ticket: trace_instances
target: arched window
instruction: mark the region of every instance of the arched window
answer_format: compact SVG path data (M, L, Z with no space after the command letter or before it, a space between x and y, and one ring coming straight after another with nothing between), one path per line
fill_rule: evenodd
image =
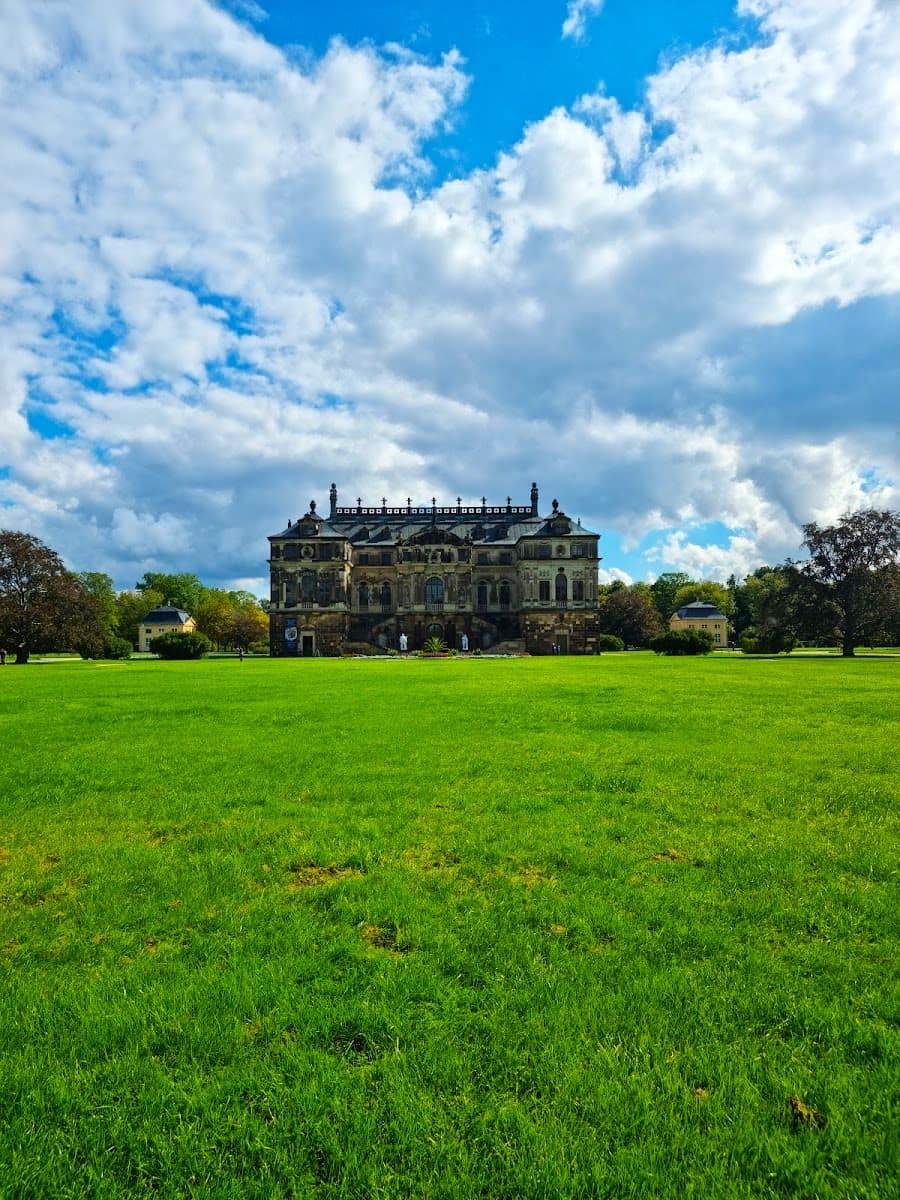
M385 582L381 584L380 593L380 601L382 609L387 610L391 609L391 603L392 599L390 583Z
M310 603L313 601L315 594L316 578L313 572L303 572L301 578L301 598L303 602Z
M363 583L359 585L358 593L359 603L360 609L369 607L369 588L367 584Z
M480 582L477 587L477 607L480 609L487 609L488 605L488 586L486 582Z
M499 588L499 603L501 608L509 608L511 604L511 592L509 583L506 581L502 581Z
M572 597L573 601L583 602L584 598L584 584L583 580L577 579L573 581L572 590Z
M555 585L555 598L557 603L566 603L568 598L568 591L567 578L564 572L560 571L556 576Z
M444 596L444 587L443 580L437 576L432 576L427 580L425 590L425 598L427 604L443 604Z

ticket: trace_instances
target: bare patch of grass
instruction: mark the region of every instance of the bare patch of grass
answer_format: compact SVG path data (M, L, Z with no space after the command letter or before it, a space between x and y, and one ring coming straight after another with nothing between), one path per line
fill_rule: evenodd
M361 929L361 934L366 944L374 949L384 950L393 955L400 956L411 953L415 947L410 940L402 937L398 927L388 928L373 924L364 924Z
M312 887L319 887L340 882L352 878L359 878L363 876L363 872L357 868L349 866L340 867L335 864L324 866L310 862L304 865L291 865L288 869L292 876L288 886L289 890L294 891Z

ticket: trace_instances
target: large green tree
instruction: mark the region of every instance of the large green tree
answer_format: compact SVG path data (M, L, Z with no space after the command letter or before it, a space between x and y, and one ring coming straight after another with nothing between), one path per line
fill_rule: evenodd
M601 600L598 616L601 630L619 637L628 646L646 646L652 638L661 632L661 624L657 610L647 585L637 584L630 587L616 588Z
M96 603L99 617L105 631L110 638L118 634L118 612L113 580L108 574L97 572L78 572L75 577L81 585L94 599Z
M78 649L91 653L102 653L106 639L96 600L67 568L57 553L33 535L18 531L2 530L0 534L0 646L15 653L17 664L27 663L32 652Z
M771 616L776 607L775 600L789 585L788 572L782 567L762 566L744 578L743 583L737 583L733 576L729 581L729 591L732 597L734 607L732 621L737 639L745 635L753 636Z
M236 608L228 593L215 589L205 589L205 594L194 614L196 618L197 630L205 635L211 643L220 646L227 641Z
M662 622L666 624L676 609L676 596L679 590L692 582L687 573L680 572L664 572L650 586L650 590L653 601Z
M867 509L843 514L833 526L820 526L815 522L803 525L804 543L809 552L809 560L799 565L803 575L822 590L837 609L843 656L854 656L855 645L865 642L883 629L891 606L896 567L900 554L900 513L888 510Z
M170 603L196 617L197 612L207 590L196 575L184 573L180 574L170 574L155 572L146 572L141 580L137 582L136 587L141 592L153 592L163 596L163 603Z
M228 639L232 645L246 650L253 642L268 642L269 621L267 616L254 604L241 604L234 611L231 626L229 630Z

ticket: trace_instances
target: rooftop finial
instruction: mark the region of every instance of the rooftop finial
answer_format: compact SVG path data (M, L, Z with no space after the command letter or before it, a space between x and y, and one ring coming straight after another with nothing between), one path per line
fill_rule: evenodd
M552 506L554 514L556 514L559 508L559 504L558 499L554 498L552 502Z
M537 482L532 482L531 489L531 493L530 497L531 501L532 515L537 517L538 513L539 496Z
M310 514L314 516L316 513L316 502L313 498L310 502L309 510Z
M337 503L338 495L336 485L333 481L330 488L330 514L332 518L336 515Z

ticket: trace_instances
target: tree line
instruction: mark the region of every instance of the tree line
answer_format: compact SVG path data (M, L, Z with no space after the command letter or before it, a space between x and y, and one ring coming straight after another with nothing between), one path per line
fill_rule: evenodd
M760 567L739 582L733 575L725 584L708 580L695 581L682 572L665 572L652 583L599 585L601 630L630 646L643 647L664 632L674 611L695 600L711 600L729 620L730 639L747 652L781 652L799 643L840 646L847 657L861 644L900 645L900 512L870 509L844 514L833 526L803 525L805 559ZM137 646L139 622L154 608L167 602L194 616L198 631L216 646L246 649L268 641L267 603L246 591L209 588L196 575L147 572L131 591L115 591L111 577L101 572L70 573L57 553L31 534L0 530L0 648L26 663L31 653L72 649L88 657L123 657Z
M697 599L713 602L728 620L730 641L746 651L768 653L787 651L799 643L826 646L840 645L844 656L852 656L856 645L900 645L900 512L870 509L844 514L832 527L810 523L803 526L806 559L759 567L740 582L733 574L725 584L709 580L695 581L683 572L666 572L653 582L599 584L601 629L631 646L646 647L663 632L675 611Z
M245 650L268 642L267 603L247 591L206 587L196 575L147 572L132 590L116 591L111 576L100 572L70 572L56 552L31 534L0 530L0 649L15 654L17 663L27 663L31 654L52 651L74 651L91 658L127 657L138 646L138 626L148 613L161 604L171 604L194 616L198 630L212 645Z

